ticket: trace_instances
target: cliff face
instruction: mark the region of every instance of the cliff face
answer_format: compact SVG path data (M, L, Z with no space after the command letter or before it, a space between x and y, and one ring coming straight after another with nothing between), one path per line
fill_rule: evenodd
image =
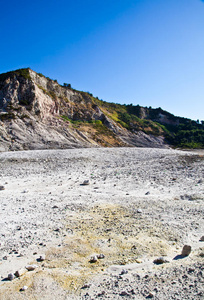
M164 147L168 147L164 142L164 136L160 135L147 134L143 131L139 130L129 130L116 121L111 116L111 112L103 106L101 102L88 93L76 91L70 88L59 85L57 82L43 76L29 69L24 69L0 75L0 151L30 149L68 148L81 147L114 146Z

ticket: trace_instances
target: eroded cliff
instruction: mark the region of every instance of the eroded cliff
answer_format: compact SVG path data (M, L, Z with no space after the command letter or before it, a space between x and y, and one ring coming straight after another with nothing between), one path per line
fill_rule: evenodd
M33 149L66 148L83 147L112 146L166 147L163 134L162 129L158 129L157 135L151 133L151 129L149 135L140 129L134 130L130 130L124 126L122 122L117 122L113 117L111 111L102 105L99 100L88 93L77 91L69 87L59 85L56 80L52 80L29 69L23 69L0 75L0 151L12 150Z

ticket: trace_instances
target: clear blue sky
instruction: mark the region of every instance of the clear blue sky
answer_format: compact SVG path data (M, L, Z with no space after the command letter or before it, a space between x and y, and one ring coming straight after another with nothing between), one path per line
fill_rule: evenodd
M70 83L74 88L90 92L102 99L109 102L138 104L144 106L160 107L176 115L193 119L204 120L204 1L198 0L74 0L55 0L16 1L1 1L1 11L0 26L1 30L0 45L0 73L25 67L29 67L53 79L57 79L59 83Z

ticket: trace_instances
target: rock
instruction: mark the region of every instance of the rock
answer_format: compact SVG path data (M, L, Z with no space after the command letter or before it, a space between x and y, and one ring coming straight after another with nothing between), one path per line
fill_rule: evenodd
M160 264L166 263L170 262L163 257L158 257L160 258L156 258L153 262L155 264Z
M100 259L104 259L105 257L105 255L104 254L101 254L97 255L97 258Z
M81 289L85 289L90 287L92 285L90 284L86 284L82 286Z
M123 268L120 274L121 275L127 274L128 272L128 270L124 269Z
M15 277L13 273L9 273L8 276L8 280L12 281Z
M182 250L181 256L186 257L184 256L188 256L191 252L191 246L187 245L184 245L183 249Z
M28 271L32 271L36 269L37 267L37 265L28 265L25 267Z
M25 269L19 269L21 270L17 270L14 274L16 277L20 277L24 274L25 274L27 270Z
M91 257L89 262L92 263L98 262L97 261L98 259L96 255L95 255Z
M202 236L199 241L204 241L204 236Z
M20 290L20 291L24 291L28 289L28 287L27 286L23 286Z
M90 184L89 180L83 180L85 181L81 184L84 185L89 185Z
M4 186L0 186L0 190L5 190L5 187Z
M45 255L41 255L38 259L38 261L39 261L41 262L45 260Z
M148 296L145 298L154 298L155 294L153 292L149 292Z
M149 191L145 193L145 195L149 195L151 193Z
M58 207L59 206L55 205L51 208L53 209L57 209Z
M137 213L142 213L142 210L141 209L137 209Z
M130 294L128 293L129 292L123 291L118 295L123 296L130 296Z
M140 264L140 263L144 262L140 259L136 259L136 261L135 259L136 263Z
M4 255L3 260L7 260L7 256L5 256Z

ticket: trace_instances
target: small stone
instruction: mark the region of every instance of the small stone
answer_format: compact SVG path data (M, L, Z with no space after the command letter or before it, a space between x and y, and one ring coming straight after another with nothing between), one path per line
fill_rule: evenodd
M36 269L38 267L35 265L29 265L25 267L28 271L32 271Z
M21 270L17 270L14 274L16 277L20 277L24 274L25 274L27 270L25 269L19 269Z
M53 231L60 232L60 228L55 228L57 229L53 229L55 230Z
M8 280L12 281L15 277L13 273L9 273L8 276Z
M104 259L105 257L105 255L104 254L101 254L97 255L97 258L100 259Z
M98 262L97 261L98 259L96 255L95 255L91 257L89 262L92 263Z
M140 259L136 259L136 263L140 264L140 263L144 262Z
M152 292L150 292L146 298L154 298L155 294Z
M28 289L28 287L27 286L23 286L20 290L20 291L24 291Z
M191 246L187 245L184 245L183 249L182 250L181 256L186 257L184 256L188 256L191 252Z
M118 295L123 296L130 296L129 293L125 292L127 291L123 291Z
M137 209L137 213L142 213L142 210L141 209Z
M7 256L5 256L4 255L3 260L7 260Z
M204 234L200 239L199 241L204 241Z
M158 257L160 258L156 258L153 262L155 264L161 264L169 262L170 261L168 261L163 257Z
M188 273L191 273L195 271L195 269L193 268L189 268L188 271Z
M151 193L149 191L145 193L145 195L149 195Z
M90 284L86 284L82 286L81 289L85 289L90 287L92 285Z
M5 187L4 186L0 186L0 190L5 190Z
M83 180L85 181L81 184L84 185L89 185L90 184L89 180Z
M128 272L128 270L124 269L123 268L120 274L121 275L127 274Z
M55 205L51 208L53 209L57 209L58 207L59 206Z
M45 260L45 255L41 255L38 260L39 261L41 262Z

